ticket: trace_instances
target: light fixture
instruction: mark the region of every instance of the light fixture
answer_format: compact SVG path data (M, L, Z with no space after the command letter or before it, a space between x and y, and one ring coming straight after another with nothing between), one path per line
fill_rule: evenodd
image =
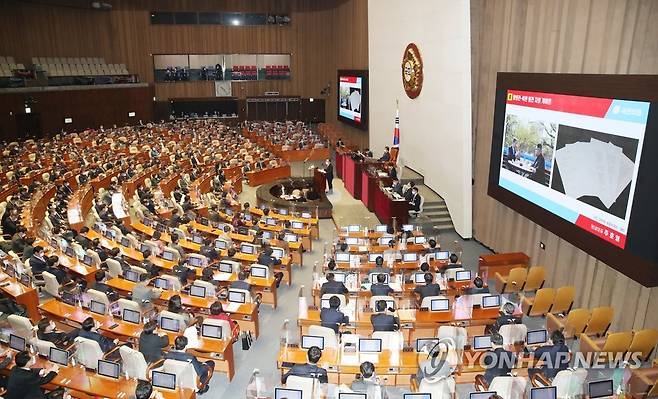
M73 121L73 119L69 117L65 117L64 119L64 123L67 124L71 124Z
M30 114L31 112L31 108L29 107L25 107L25 112L26 114Z
M135 117L136 115L137 114L133 111L129 112L128 113L128 117Z
M309 98L309 102L314 102L314 98L310 97L312 98Z
M231 21L232 25L236 26L240 25L240 20L236 18Z

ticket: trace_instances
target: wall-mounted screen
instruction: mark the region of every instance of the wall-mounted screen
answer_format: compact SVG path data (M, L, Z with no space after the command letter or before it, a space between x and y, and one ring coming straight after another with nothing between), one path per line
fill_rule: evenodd
M658 86L658 76L511 74L501 74L498 79L490 169L489 194L500 201L640 282L650 285L658 284L655 271L658 255L655 244L649 239L658 229L658 212L652 202L655 195L655 172L658 160L652 153L658 144L658 136L650 134L658 128L655 105L658 95L649 88ZM654 272L643 273L645 267Z
M361 129L367 129L368 121L368 71L364 70L339 70L337 78L338 96L337 95L338 105L338 119L349 124Z

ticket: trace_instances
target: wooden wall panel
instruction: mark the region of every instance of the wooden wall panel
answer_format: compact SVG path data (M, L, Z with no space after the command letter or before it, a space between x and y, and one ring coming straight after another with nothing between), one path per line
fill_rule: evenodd
M550 270L547 286L576 285L576 306L588 307L610 305L616 309L616 315L612 330L648 327L657 329L658 321L653 312L658 303L658 288L646 288L611 268L486 195L492 132L496 75L498 71L524 72L585 73L615 73L619 74L658 73L658 24L652 23L658 16L658 3L651 0L472 0L472 84L474 140L474 237L497 251L524 251L532 257L532 263L546 266ZM539 240L547 244L546 250L541 250L538 245Z

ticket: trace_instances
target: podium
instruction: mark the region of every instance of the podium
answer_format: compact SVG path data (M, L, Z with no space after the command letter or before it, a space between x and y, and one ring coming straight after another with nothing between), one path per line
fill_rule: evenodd
M325 192L326 188L326 180L324 172L323 174L318 167L314 168L313 177L313 184L316 191L320 196L321 194Z

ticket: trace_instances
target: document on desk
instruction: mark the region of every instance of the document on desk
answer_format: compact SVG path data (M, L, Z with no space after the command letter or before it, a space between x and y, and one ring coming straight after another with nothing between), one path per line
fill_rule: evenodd
M231 273L219 272L221 273L217 273L213 276L213 280L218 281L229 281L232 275Z
M230 302L226 307L226 311L230 313L234 313L238 311L241 305L241 303Z

